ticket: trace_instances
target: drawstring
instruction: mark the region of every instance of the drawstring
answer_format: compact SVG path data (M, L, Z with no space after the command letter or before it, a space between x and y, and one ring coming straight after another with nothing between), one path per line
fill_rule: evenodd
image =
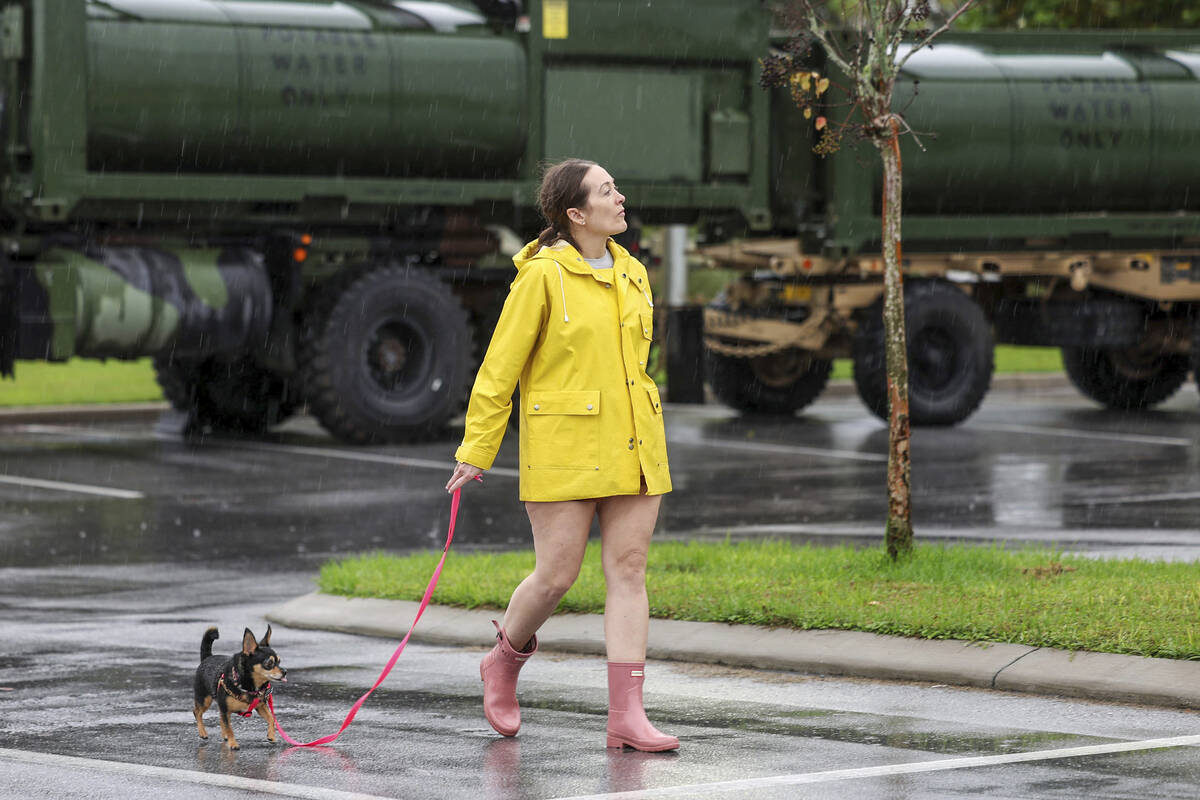
M649 306L653 309L654 305L649 294L644 287L641 290Z
M569 318L567 314L565 299L565 288L563 280L561 265L557 264L560 281L560 290L562 294L562 300L564 315L564 323L569 322Z

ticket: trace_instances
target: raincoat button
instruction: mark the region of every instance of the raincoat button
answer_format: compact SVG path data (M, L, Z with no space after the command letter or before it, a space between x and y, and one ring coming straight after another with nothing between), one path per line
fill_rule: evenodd
M591 409L592 411L594 407L593 404L587 404L586 409L590 411Z
M630 450L633 450L635 446L634 445L631 440L631 442L628 446L629 451Z
M622 275L623 278L627 278L627 276L624 272Z
M540 406L539 404L535 404L533 407L534 410L540 410Z
M629 381L629 385L633 386L635 381L631 380Z
M605 287L606 288L611 288L611 284L607 284L606 282Z
M642 444L642 440L639 439L638 442L639 446L640 445Z

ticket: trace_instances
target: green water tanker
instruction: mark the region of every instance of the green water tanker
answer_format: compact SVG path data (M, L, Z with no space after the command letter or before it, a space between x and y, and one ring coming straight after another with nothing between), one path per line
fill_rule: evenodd
M773 47L767 4L758 0L110 0L10 0L0 3L0 371L11 376L20 359L153 357L165 395L197 424L259 431L306 407L333 435L354 442L410 441L436 435L463 407L473 370L513 273L508 254L539 230L533 199L542 163L573 155L597 160L617 177L631 212L644 224L690 224L723 248L713 257L742 271L707 315L708 377L719 398L739 408L793 412L820 393L833 356L854 355L862 399L879 412L878 366L872 358L879 298L877 178L872 153L848 149L826 160L813 155L809 127L785 98L758 88L759 59ZM1108 405L1146 405L1186 375L1200 281L1196 145L1200 139L1200 47L1194 35L1062 34L961 35L910 62L897 99L928 150L906 149L905 237L915 310L956 322L916 331L913 377L916 421L954 422L971 412L987 388L992 340L1061 346L1085 391Z

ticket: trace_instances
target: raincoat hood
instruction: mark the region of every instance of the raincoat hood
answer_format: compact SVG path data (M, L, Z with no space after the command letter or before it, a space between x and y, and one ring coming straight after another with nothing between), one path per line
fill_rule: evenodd
M593 268L584 260L580 252L572 245L564 240L560 240L550 245L544 246L535 240L526 245L512 259L519 273L539 258L549 259L567 270L580 274L590 274ZM614 256L614 262L624 258L630 258L628 251L610 238L607 242L608 251Z

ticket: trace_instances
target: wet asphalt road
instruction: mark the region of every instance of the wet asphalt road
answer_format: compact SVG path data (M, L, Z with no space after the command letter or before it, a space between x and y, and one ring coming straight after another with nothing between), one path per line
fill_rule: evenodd
M491 734L479 711L478 651L414 645L334 747L308 752L266 743L261 719L236 720L241 751L198 740L190 711L190 684L202 630L214 623L225 633L216 650L229 653L245 624L261 633L268 608L312 589L312 574L331 553L440 546L448 511L443 485L453 444L356 449L337 444L303 419L265 440L184 442L151 424L24 424L0 432L0 654L0 798L246 797L268 792L296 797L549 798L676 788L671 797L934 798L1190 798L1200 797L1200 763L1195 746L1140 749L1139 742L1200 734L1200 717L1193 713L966 690L666 664L652 664L646 690L652 717L685 742L679 755L620 754L603 749L604 672L597 659L549 656L533 660L521 677L525 725L516 741ZM918 430L914 439L914 518L920 538L1034 540L1090 552L1195 560L1200 554L1200 401L1191 385L1158 411L1133 417L1104 413L1065 388L1034 397L992 392L981 411L958 429ZM789 537L799 541L877 541L883 515L884 427L851 398L829 397L794 422L740 419L713 407L672 409L668 414L675 492L666 499L662 536ZM396 643L338 634L278 629L272 639L292 673L276 695L283 726L304 740L335 731L352 702L371 684ZM510 442L492 475L465 500L455 547L506 548L528 544L515 494L515 442Z

